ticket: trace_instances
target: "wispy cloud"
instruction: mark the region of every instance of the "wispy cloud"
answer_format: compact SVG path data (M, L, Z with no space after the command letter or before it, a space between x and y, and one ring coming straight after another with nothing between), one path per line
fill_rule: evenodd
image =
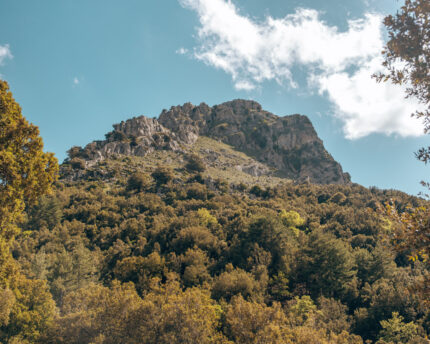
M13 57L12 52L11 54L10 48L8 44L4 45L0 45L0 65L3 65L5 60L8 59L12 59Z
M188 49L187 49L183 47L179 48L177 51L176 49L176 53L180 55L184 55L188 53Z
M335 26L331 26L322 20L318 12L312 9L299 9L283 18L274 18L269 16L263 21L259 22L241 14L232 1L220 0L179 0L182 6L193 10L197 13L200 23L197 33L198 45L193 52L194 57L231 75L236 89L241 90L253 90L267 80L274 80L280 84L286 84L293 88L299 87L294 76L297 67L308 72L308 84L303 86L310 92L313 87L332 102L335 114L344 124L345 136L351 139L362 137L372 133L398 134L404 136L416 136L422 134L420 123L410 119L410 114L418 104L411 100L404 100L404 93L400 87L389 84L377 84L369 76L380 68L380 53L384 45L382 30L382 16L368 13L361 19L348 21L348 30L342 32Z
M78 77L74 77L73 80L73 85L75 86L79 84L80 82L79 78Z

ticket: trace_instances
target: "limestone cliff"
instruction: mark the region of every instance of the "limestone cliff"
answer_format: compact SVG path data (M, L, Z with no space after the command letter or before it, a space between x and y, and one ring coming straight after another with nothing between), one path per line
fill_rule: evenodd
M331 183L340 184L350 183L349 174L343 173L342 168L325 149L322 142L318 137L310 121L306 116L296 115L280 117L263 110L260 104L254 101L242 100L235 100L211 107L203 103L198 106L187 103L182 106L176 106L162 112L157 120L143 116L133 118L119 124L114 125L114 130L106 135L106 140L92 142L83 149L79 150L78 155L86 160L87 164L110 157L115 154L144 156L155 150L169 150L186 152L196 141L199 136L205 136L215 139L232 146L237 150L245 153L256 160L274 169L276 175L294 180L325 184Z
M235 100L211 107L203 103L197 107L190 104L173 107L168 111L164 111L159 118L159 122L164 126L177 133L186 132L191 134L187 142L192 143L194 137L201 135L218 139L253 157L257 160L277 169L279 175L296 180L308 180L317 183L329 183L344 184L350 181L349 175L343 172L341 167L325 149L322 142L318 137L310 121L306 116L296 115L280 117L263 110L260 104L254 101L240 100Z

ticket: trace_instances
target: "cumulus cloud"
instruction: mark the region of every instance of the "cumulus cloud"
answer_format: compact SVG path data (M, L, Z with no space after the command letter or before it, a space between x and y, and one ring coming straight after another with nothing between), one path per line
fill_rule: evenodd
M405 90L401 87L386 83L377 84L371 75L381 70L382 58L376 57L370 61L364 64L354 73L350 75L346 72L338 72L316 77L314 81L319 90L320 94L326 94L334 106L334 115L344 122L343 129L346 137L350 139L357 139L373 133L383 133L387 135L396 134L402 136L419 136L423 134L423 125L418 119L411 118L411 114L423 106L414 99L405 99Z
M4 45L0 45L0 65L3 65L5 60L8 59L12 59L13 57L12 52L11 54L10 48L8 44Z
M274 18L270 16L259 22L240 13L238 9L231 1L221 0L179 0L182 6L193 10L197 13L200 23L197 33L198 45L193 52L194 57L231 75L236 89L251 91L267 80L274 80L280 84L286 84L292 88L299 88L294 76L297 67L307 71L309 81L306 88L315 87L321 95L325 95L333 104L335 114L343 123L346 138L355 139L374 133L397 134L404 136L416 136L422 134L419 122L410 119L410 113L416 109L417 103L411 100L405 101L403 91L400 87L389 84L377 84L369 75L379 70L381 64L380 55L384 45L382 29L382 15L368 13L361 19L348 21L348 29L342 32L335 26L331 26L324 22L316 10L300 8L283 18Z

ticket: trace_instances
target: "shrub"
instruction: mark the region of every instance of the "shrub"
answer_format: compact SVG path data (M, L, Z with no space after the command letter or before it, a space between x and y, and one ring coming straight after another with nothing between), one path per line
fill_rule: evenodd
M67 151L67 152L69 159L77 158L82 157L83 153L83 151L82 147L78 146L74 146Z
M263 191L261 187L257 185L254 185L250 190L249 192L254 195L258 197L261 197L263 193Z
M139 172L136 172L129 177L127 181L127 190L134 190L140 192L144 190L148 187L149 183L149 180L147 175L143 173Z
M166 184L174 178L173 172L171 168L166 167L162 166L158 166L155 170L151 175L154 179L156 181L157 185L162 185Z
M207 198L207 190L206 186L198 183L192 183L194 184L190 184L187 188L187 198L189 199L193 199L206 200Z
M185 167L190 172L201 172L205 171L205 165L201 158L197 155L195 154L193 154L188 157L188 161Z
M78 158L74 158L70 160L70 165L71 165L73 169L85 169L85 161L82 159Z

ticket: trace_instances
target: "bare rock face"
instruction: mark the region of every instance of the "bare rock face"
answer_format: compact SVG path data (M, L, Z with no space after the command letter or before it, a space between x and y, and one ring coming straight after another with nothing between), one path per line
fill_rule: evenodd
M181 140L177 138L175 133L164 127L159 123L157 119L140 116L113 125L114 130L106 135L106 140L100 141L95 141L87 145L79 155L87 160L89 160L90 164L116 155L125 155L144 156L156 150L171 150L176 151L181 150Z
M254 101L244 100L235 100L211 107L203 103L197 106L187 103L182 106L175 106L168 110L163 110L158 119L139 116L114 125L114 130L106 135L106 140L90 143L79 154L89 163L102 160L116 154L143 156L155 150L164 150L183 151L195 143L199 136L205 136L219 140L252 157L256 160L276 170L277 175L300 181L307 181L324 184L330 183L343 184L350 182L349 173L343 173L342 168L325 149L322 142L318 137L310 121L306 116L298 115L279 117L262 109L261 105ZM239 166L236 168L255 176L268 173L259 166Z
M176 133L183 131L218 139L253 157L257 160L276 169L281 176L300 181L308 181L316 183L330 183L343 184L351 182L349 174L343 173L342 168L325 149L322 142L318 137L310 121L306 116L296 115L280 117L263 110L260 104L254 101L242 100L235 100L211 107L203 103L196 107L188 103L183 106L172 107L171 111L165 111L160 115L159 122Z
M267 175L271 172L270 171L266 166L266 165L256 162L257 163L252 163L244 165L236 165L235 168L239 171L243 172L255 177L264 176L262 175Z
M169 133L169 131L160 124L156 119L152 118L148 118L144 116L140 116L122 122L118 124L113 124L114 131L123 133L128 136L143 137L151 137L155 134L160 133Z
M164 126L169 129L176 134L181 141L187 144L193 144L197 139L199 135L199 130L196 124L200 118L193 116L192 118L193 112L195 106L190 103L187 103L182 106L173 107L168 111L163 111L159 117L159 122Z

